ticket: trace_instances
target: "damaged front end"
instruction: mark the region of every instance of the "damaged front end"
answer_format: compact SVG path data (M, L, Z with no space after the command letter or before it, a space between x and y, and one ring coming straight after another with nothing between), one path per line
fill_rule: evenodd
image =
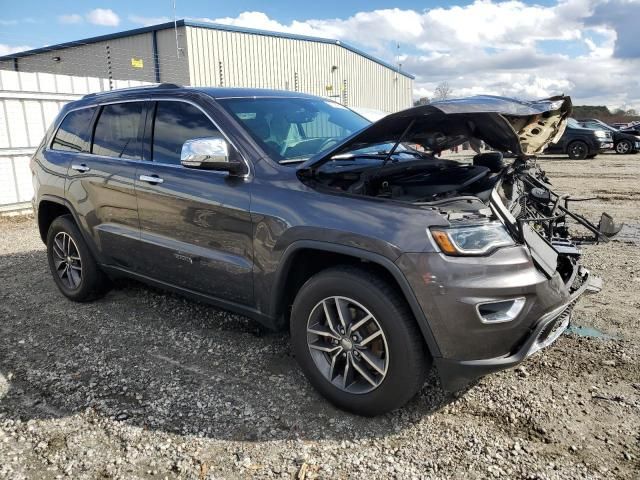
M320 188L339 193L375 197L437 210L455 224L490 221L496 217L506 226L515 240L530 246L535 260L549 276L558 270L565 279L571 277L580 255L579 244L590 240L586 236L573 237L569 227L571 222L577 223L591 235L594 242L605 241L621 229L604 213L597 226L571 209L571 202L588 201L555 192L545 174L536 163L535 156L562 136L572 107L570 97L562 96L529 102L501 97L479 96L463 99L447 100L405 110L388 116L364 129L335 147L311 159L300 167L299 174L303 180ZM469 162L441 158L441 152L466 143L478 153ZM506 161L505 155L510 155L514 161Z
M606 242L621 229L607 213L603 213L597 225L570 208L571 203L593 200L593 198L574 198L569 195L555 192L544 171L531 159L522 159L515 162L502 172L500 180L492 193L491 205L495 213L505 224L510 226L517 239L521 242L537 248L531 248L534 258L540 267L550 276L557 270L568 283L576 273L578 261L581 255L581 244Z
M455 379L466 379L470 367L486 372L512 365L555 340L566 327L578 297L586 291L597 291L601 286L580 263L580 246L585 243L606 241L620 229L606 213L597 225L571 209L572 203L586 200L555 192L535 156L562 135L571 111L570 97L561 96L533 102L484 96L439 102L406 110L386 117L303 164L298 171L299 177L310 186L329 193L373 197L393 203L397 202L438 212L448 223L448 227L431 227L428 231L442 256L431 260L427 270L424 258L418 254L407 257L406 271L423 271L414 280L416 287L425 290L423 308L435 317L446 310L458 319L458 328L476 332L484 350L471 353L459 350L456 345L444 346L439 365L454 372L448 376L451 388L462 386ZM467 142L477 153L461 160L441 158L442 152ZM537 272L528 276L532 283L518 285L518 269L527 270L527 263ZM422 285L420 280L425 273L430 278L446 278L448 283ZM442 319L441 337L446 338L453 325ZM441 296L442 286L458 298L454 302ZM487 261L459 261L473 256L484 257ZM511 322L510 327L497 327L502 322ZM471 288L468 278L478 279ZM477 320L488 327L477 327ZM529 260L519 255L524 250Z

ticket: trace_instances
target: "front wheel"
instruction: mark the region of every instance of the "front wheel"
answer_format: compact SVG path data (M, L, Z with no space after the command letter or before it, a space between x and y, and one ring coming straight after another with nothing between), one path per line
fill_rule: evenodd
M615 145L615 150L617 154L628 154L632 152L633 148L633 146L630 141L626 140L622 140Z
M357 268L343 267L329 269L318 273L305 283L296 296L291 314L291 334L293 351L301 368L313 386L330 401L340 408L361 415L372 416L384 413L402 406L416 394L423 384L429 367L429 360L421 333L412 314L404 300L392 286L371 272Z
M569 158L579 160L585 159L589 152L588 146L585 142L577 140L569 144L567 151Z

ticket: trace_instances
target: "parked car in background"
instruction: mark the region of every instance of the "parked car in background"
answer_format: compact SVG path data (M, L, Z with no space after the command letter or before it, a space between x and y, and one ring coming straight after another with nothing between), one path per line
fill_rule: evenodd
M612 136L615 151L619 154L636 154L640 149L640 137L631 133L631 131L620 130L609 125L597 119L583 119L578 121L583 127L597 130L602 129L610 132Z
M592 283L589 272L579 263L580 251L571 240L563 205L548 188L549 178L531 161L563 127L572 105L566 96L530 102L498 97L478 97L439 102L394 113L373 124L337 102L296 92L248 89L189 88L164 85L88 95L64 107L30 162L35 190L34 209L53 278L61 293L73 301L89 301L104 293L111 277L130 277L247 315L269 327L290 330L294 356L312 385L335 405L359 414L376 415L402 406L420 390L431 365L435 365L444 388L456 392L483 375L513 366L555 341L568 326L573 306ZM436 153L473 138L490 143L495 151L478 154L461 163L436 157ZM515 154L513 162L504 162L501 151Z
M629 123L614 122L614 123L609 124L613 127L619 129L624 129L629 128L631 124Z
M572 159L594 158L597 154L613 148L613 141L611 132L603 129L592 129L583 127L577 120L570 118L567 121L567 125L564 133L558 142L554 144L550 144L545 151L545 153L558 154L566 154Z
M640 122L633 122L631 123L626 125L622 127L620 127L620 132L631 134L636 136L640 136Z

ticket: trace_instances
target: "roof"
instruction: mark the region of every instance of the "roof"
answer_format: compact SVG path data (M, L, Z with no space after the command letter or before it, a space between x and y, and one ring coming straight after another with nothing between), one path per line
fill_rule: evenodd
M411 79L416 77L389 63L375 57L361 50L339 40L310 36L278 32L220 24L180 19L175 22L169 22L110 34L87 38L75 41L62 43L26 51L0 56L0 61L14 59L78 46L86 44L101 42L113 39L127 37L162 30L171 29L175 26L181 27L185 26L203 28L265 36L291 39L336 45L355 53Z
M200 87L184 86L168 83L163 83L156 85L145 85L92 93L83 96L81 100L109 97L125 96L129 95L134 96L141 94L169 92L173 93L196 92L201 92L215 99L234 98L261 98L268 97L272 98L276 97L281 98L322 98L301 92L270 89L231 87Z
M200 87L184 86L168 83L162 83L117 89L86 94L80 99L66 105L84 106L95 105L107 102L135 99L153 99L167 96L178 98L192 92L198 92L217 100L232 98L299 98L328 100L323 97L319 97L301 92L254 88L224 87Z
M229 87L185 87L194 90L200 91L216 99L233 98L247 98L254 97L258 98L265 97L298 98L319 98L317 96L301 92L295 91L255 88Z

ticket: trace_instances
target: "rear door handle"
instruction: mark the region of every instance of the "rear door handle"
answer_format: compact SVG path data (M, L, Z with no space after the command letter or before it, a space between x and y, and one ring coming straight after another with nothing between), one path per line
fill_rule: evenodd
M71 168L76 171L84 173L89 171L91 169L85 164L72 164Z
M147 182L151 184L160 184L164 182L164 180L156 175L140 175L138 180L142 181Z

